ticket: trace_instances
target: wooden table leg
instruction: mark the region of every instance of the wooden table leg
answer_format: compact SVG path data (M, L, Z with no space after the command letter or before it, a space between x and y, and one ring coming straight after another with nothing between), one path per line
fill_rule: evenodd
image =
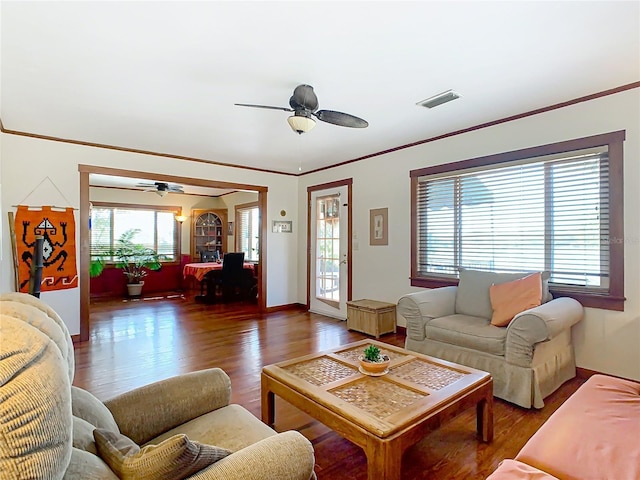
M486 394L484 399L477 403L477 432L482 441L487 442L492 442L493 438L493 385L492 382L486 387Z
M368 480L400 480L401 476L401 465L403 452L399 446L395 446L389 442L383 442L369 437L367 447L365 452L367 457L367 476Z
M261 414L263 422L273 428L275 421L275 397L274 393L269 390L267 377L263 374L261 374Z

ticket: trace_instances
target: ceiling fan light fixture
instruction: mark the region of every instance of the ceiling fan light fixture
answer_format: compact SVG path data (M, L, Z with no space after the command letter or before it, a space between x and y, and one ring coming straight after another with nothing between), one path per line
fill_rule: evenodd
M156 192L160 197L164 197L165 196L169 193L168 190L163 190L159 189Z
M313 119L308 116L296 114L288 117L287 121L292 129L299 134L308 132L314 128L316 123Z

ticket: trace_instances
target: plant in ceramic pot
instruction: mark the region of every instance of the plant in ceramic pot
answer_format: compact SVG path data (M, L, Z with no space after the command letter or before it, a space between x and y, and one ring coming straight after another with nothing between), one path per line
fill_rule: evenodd
M386 371L390 363L390 358L386 355L382 355L379 348L372 344L364 349L363 355L359 358L361 367L364 371L374 374L381 374Z
M93 256L90 267L90 276L95 277L102 273L107 262L111 260L115 260L115 266L121 269L127 278L127 286L130 296L139 296L144 283L143 279L148 275L150 271L159 270L162 265L160 261L161 257L155 250L138 243L134 243L133 239L140 231L140 229L130 229L123 233L117 241L113 249L104 250L97 255Z

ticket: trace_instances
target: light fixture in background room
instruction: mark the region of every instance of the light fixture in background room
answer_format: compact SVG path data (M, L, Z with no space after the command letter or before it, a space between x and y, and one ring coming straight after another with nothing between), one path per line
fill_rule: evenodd
M187 219L187 217L181 214L175 216L175 220L181 224Z
M295 115L288 117L287 121L293 130L299 134L305 133L310 131L315 127L316 123L310 116L307 112L300 111L302 112L296 112Z

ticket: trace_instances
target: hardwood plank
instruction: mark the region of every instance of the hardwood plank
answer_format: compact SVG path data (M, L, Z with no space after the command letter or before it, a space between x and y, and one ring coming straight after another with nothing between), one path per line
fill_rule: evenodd
M145 384L179 374L204 368L220 367L229 374L232 384L232 402L240 404L261 419L260 375L262 366L325 350L371 337L346 329L346 322L299 310L285 310L260 315L255 305L242 303L207 305L194 303L192 293L183 297L161 298L145 301L99 300L92 303L89 341L75 344L76 375L73 384L88 390L102 400ZM405 451L402 461L402 479L485 479L503 458L512 458L530 437L563 402L583 383L584 379L574 378L545 400L546 406L540 410L526 410L498 399L494 399L494 437L492 443L483 443L477 439L476 408L469 408ZM313 442L316 458L316 472L320 480L367 479L367 461L363 450L276 396L275 403L275 428L279 431L297 429ZM398 346L404 346L404 333L391 333L381 337L379 341Z

